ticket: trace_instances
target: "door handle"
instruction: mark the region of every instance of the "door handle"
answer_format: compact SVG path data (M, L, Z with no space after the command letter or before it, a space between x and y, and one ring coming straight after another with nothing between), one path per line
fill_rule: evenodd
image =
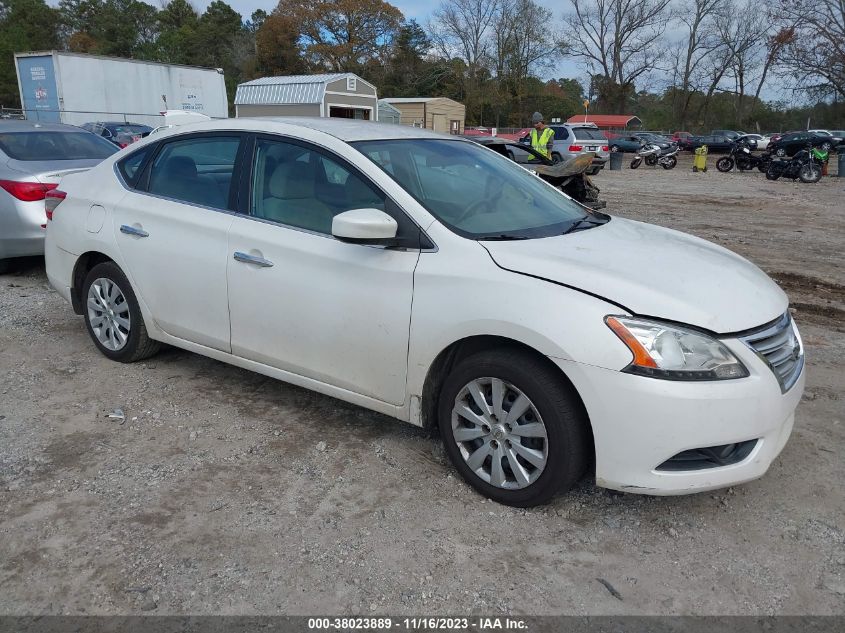
M148 237L149 233L139 228L133 226L127 225L121 225L120 230L122 233L139 237Z
M270 261L261 257L249 255L249 254L241 252L234 252L234 259L237 261L262 267L272 267L274 264Z

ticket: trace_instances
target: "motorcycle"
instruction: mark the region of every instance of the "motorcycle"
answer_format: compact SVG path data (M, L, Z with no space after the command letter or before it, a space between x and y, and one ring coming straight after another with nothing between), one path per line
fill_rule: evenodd
M644 144L630 163L630 169L636 169L641 165L643 161L650 166L654 166L659 165L667 170L672 169L677 165L677 160L676 156L679 151L677 146L671 146L666 150L662 150L657 144Z
M828 160L828 152L808 145L806 149L799 151L790 159L773 160L769 165L765 177L770 180L776 180L780 178L799 179L805 183L815 183L821 179L824 162Z
M760 172L765 173L772 159L771 154L754 155L746 143L738 142L732 143L730 154L726 156L721 157L716 164L717 169L721 172L730 172L735 166L741 171L747 171L756 167Z

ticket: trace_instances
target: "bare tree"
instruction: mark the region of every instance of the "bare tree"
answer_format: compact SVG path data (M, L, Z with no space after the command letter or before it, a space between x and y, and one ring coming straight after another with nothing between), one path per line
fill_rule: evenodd
M722 57L716 53L723 43L717 32L715 21L725 10L727 5L726 0L684 0L675 7L675 17L684 28L685 36L678 44L674 82L679 92L680 103L675 109L681 129L686 129L693 95L699 90L709 74L712 64Z
M522 113L523 93L526 79L532 75L553 67L560 56L560 36L554 25L552 12L533 0L499 0L493 28L493 55L500 99L516 98L517 108Z
M633 93L636 80L655 68L664 51L664 45L661 39L666 27L670 0L570 0L573 9L563 17L571 39L564 42L570 55L583 61L589 69L599 92L599 99L618 110L624 110L629 95Z
M815 0L810 11L805 5L778 0L774 10L774 15L780 26L779 39L782 49L780 60L796 89L807 90L811 96L820 97L838 96L845 99L845 0Z

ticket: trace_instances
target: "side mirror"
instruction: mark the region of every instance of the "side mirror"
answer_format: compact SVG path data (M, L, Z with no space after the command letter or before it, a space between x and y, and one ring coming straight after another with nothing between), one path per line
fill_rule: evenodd
M332 235L342 241L361 244L390 246L395 241L398 229L398 224L393 218L384 212L373 208L363 208L346 211L335 216L332 222Z

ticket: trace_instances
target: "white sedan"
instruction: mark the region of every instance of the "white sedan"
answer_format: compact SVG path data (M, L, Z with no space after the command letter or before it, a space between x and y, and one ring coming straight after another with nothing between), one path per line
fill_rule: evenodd
M636 493L683 494L734 485L762 476L787 442L804 385L804 350L782 290L758 268L724 248L676 231L588 211L510 160L472 142L408 127L329 119L235 119L181 127L145 139L83 174L66 176L48 196L47 271L51 284L82 316L96 348L114 361L131 362L151 356L163 342L321 392L420 426L437 427L455 468L486 497L515 506L534 506L573 486L591 468L599 486Z

